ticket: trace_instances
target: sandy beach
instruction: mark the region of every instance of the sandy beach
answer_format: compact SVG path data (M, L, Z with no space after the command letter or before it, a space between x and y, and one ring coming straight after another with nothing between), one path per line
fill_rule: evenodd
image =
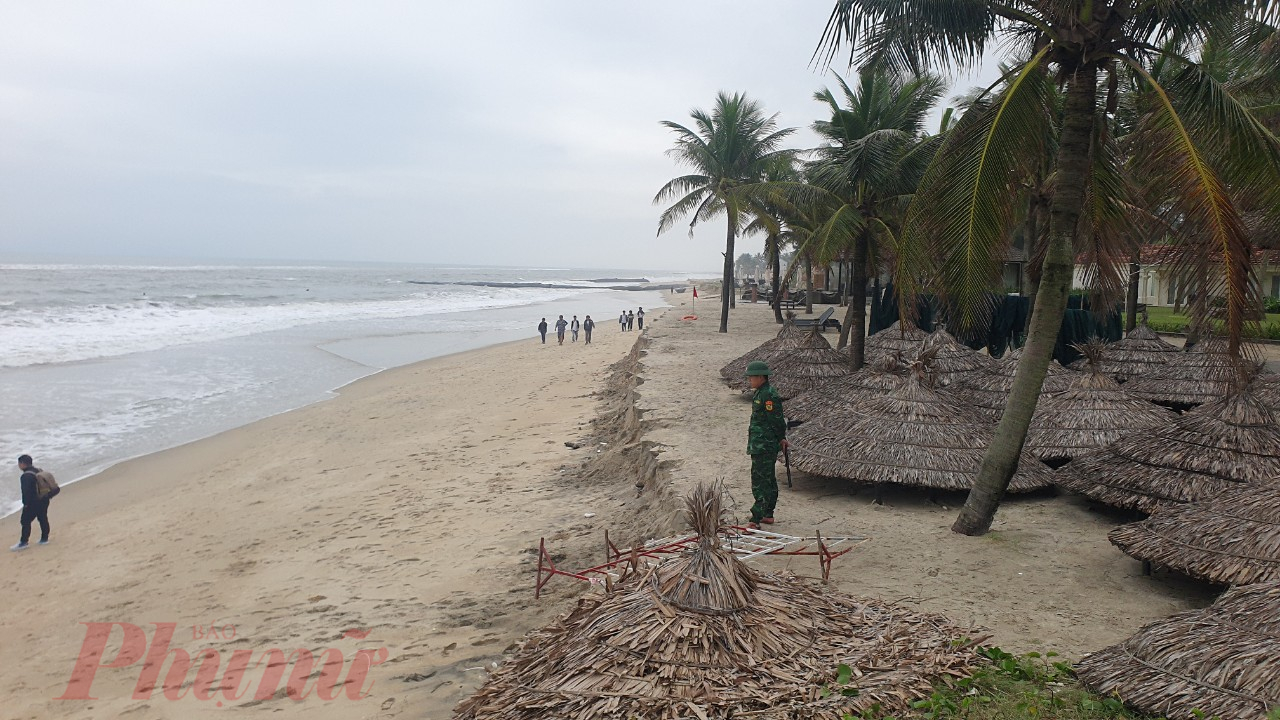
M599 529L618 522L636 496L630 483L588 488L563 478L563 465L579 466L593 450L565 447L588 432L612 365L626 356L639 335L602 321L591 344L541 345L534 339L468 352L378 374L344 388L336 398L178 448L133 460L66 488L52 505L53 544L3 555L0 627L7 651L0 679L3 718L194 718L236 711L313 718L443 717L515 639L565 609L564 597L581 589L559 582L534 604L530 554L544 534L561 552L582 551L580 537L598 544ZM146 700L132 697L145 662L97 671L86 699L63 699L90 626L81 623L133 624L155 640L155 622L176 624L170 648L194 653L210 646L221 653L221 676L235 650L251 651L252 662L237 702L222 694L200 701L191 685L194 668L175 701L158 689ZM272 648L288 654L301 647L317 655L329 647L343 652L348 671L358 650L386 649L386 660L369 670L365 699L291 700L283 678L272 700L254 700ZM109 665L126 643L124 627L115 626L100 662ZM370 633L363 640L343 636L347 630ZM17 516L4 524L17 539Z
M228 712L314 718L444 718L523 634L568 610L586 584L556 577L538 601L533 598L535 551L542 536L561 565L581 568L599 562L606 527L623 543L682 530L677 499L698 482L724 478L741 519L751 503L744 433L750 406L718 379L719 366L777 333L769 307L743 303L733 312L729 335L716 333L716 300L700 302L701 320L681 321L690 299L673 295L674 309L652 314L643 336L603 322L592 346L516 342L388 371L344 388L337 398L189 445L129 462L70 488L54 502L54 544L6 556L0 594L0 633L26 660L5 665L0 681L5 718L198 718ZM867 535L871 541L836 561L831 582L843 591L947 615L1011 651L1051 650L1072 658L1124 638L1146 622L1210 602L1213 589L1160 572L1152 578L1106 541L1107 531L1124 519L1099 513L1078 498L1049 493L1007 501L990 535L972 539L949 532L962 496L891 491L875 506L870 490L796 473L794 489L781 488L775 531L797 535ZM358 651L387 651L363 681L366 698L291 699L283 681L270 699L254 699L268 661L250 667L244 697L202 691L194 669L174 700L158 689L147 700L132 697L145 661L97 670L90 699L63 699L89 628L85 623L133 624L154 641L156 623L174 623L173 649L218 649L224 672L234 651L248 651L255 664L271 650L342 651L348 678ZM818 576L815 558L756 560L760 567ZM124 628L115 625L99 664L109 665L126 643Z

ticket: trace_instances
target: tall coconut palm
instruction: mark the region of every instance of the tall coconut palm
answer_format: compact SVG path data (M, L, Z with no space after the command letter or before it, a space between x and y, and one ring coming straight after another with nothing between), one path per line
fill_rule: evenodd
M1144 162L1164 173L1181 224L1175 240L1185 249L1183 262L1203 271L1210 263L1220 268L1221 281L1202 292L1224 296L1230 349L1238 353L1245 318L1256 298L1248 237L1229 186L1252 197L1280 195L1280 142L1214 77L1184 55L1207 38L1237 38L1246 29L1280 17L1280 3L1258 0L1203 0L1195 2L1161 2L1154 0L970 0L942 3L935 0L838 0L816 51L828 63L845 43L851 48L850 60L917 72L927 66L972 67L995 40L1009 42L1015 66L987 111L951 131L921 184L904 232L908 239L931 240L939 279L964 313L981 313L979 297L989 290L1007 245L1012 217L1009 184L1027 172L1028 158L1057 112L1039 79L1048 75L1065 87L1044 258L1028 335L1007 406L969 497L952 529L969 535L987 532L1013 473L1052 353L1072 283L1075 239L1089 198L1105 200L1116 173L1099 140L1099 117L1112 110L1119 73L1132 72L1150 86L1152 102L1143 120ZM1148 69L1160 57L1171 57L1180 69L1159 83ZM1108 103L1098 107L1100 91Z
M864 363L866 288L870 259L884 249L896 249L900 225L909 199L940 138L925 136L923 122L946 88L939 78L928 74L906 79L880 70L861 72L856 88L837 75L839 95L826 88L816 93L814 98L825 105L830 118L814 123L813 129L823 142L805 168L806 184L769 183L771 191L788 196L796 209L806 206L794 221L809 232L800 249L801 254L818 262L848 261L850 272L847 313L841 330L840 347L849 346L851 367L858 370Z
M825 105L830 119L817 121L812 128L823 140L809 169L810 182L838 199L839 207L816 235L816 241L850 260L849 298L840 345L849 344L851 368L858 370L864 363L866 288L870 260L880 244L897 245L897 235L906 206L938 142L925 136L924 126L927 116L942 96L946 87L940 78L927 74L906 79L884 71L863 71L856 89L836 74L841 94L839 98L828 88L816 93L814 98Z
M764 266L772 272L772 287L771 304L777 324L784 324L784 319L781 308L782 297L781 268L782 263L781 252L782 245L793 238L787 218L789 207L786 203L779 203L767 193L749 193L749 208L754 218L744 231L747 235L765 234ZM765 183L769 184L798 182L800 177L794 156L781 157L766 170Z
M734 294L735 238L743 223L744 200L733 191L743 184L759 182L772 162L793 152L782 148L783 141L794 132L794 128L777 128L776 115L766 116L761 105L742 94L729 94L722 92L717 94L714 106L709 113L697 108L691 111L695 130L669 120L661 123L676 135L674 147L668 152L676 161L693 169L695 173L675 178L662 187L654 198L654 205L675 200L659 217L658 235L669 229L679 220L691 215L690 236L698 223L725 213L727 220L721 298L720 332L727 332L730 301Z

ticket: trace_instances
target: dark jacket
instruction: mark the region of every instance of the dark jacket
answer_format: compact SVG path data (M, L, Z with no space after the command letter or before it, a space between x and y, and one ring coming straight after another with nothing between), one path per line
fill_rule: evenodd
M33 506L45 500L39 499L36 476L37 468L33 468L22 473L20 480L22 502L24 506Z
M773 387L766 382L753 395L751 416L748 437L748 454L777 454L780 450L780 445L786 434L786 424L783 412L781 398Z
M595 324L593 320L588 319L584 321L582 326L585 331L589 333L594 329Z
M541 321L538 326L538 331L543 334L547 333L548 325L545 321Z

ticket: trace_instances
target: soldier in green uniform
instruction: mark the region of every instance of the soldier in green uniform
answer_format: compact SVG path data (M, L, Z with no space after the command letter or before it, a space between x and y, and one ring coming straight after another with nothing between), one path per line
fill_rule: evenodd
M778 493L775 466L779 452L788 446L785 436L786 428L781 399L777 392L768 382L770 370L765 362L756 360L749 363L746 372L751 387L755 390L752 401L752 409L748 437L748 452L752 460L751 471L752 491L755 502L751 509L751 520L749 527L758 528L760 523L772 524Z

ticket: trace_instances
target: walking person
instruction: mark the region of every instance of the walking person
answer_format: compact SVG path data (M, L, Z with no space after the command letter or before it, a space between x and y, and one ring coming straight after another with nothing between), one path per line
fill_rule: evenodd
M595 324L590 315L586 315L582 327L585 334L584 344L591 344L592 334Z
M545 344L546 340L546 336L548 329L548 325L544 316L541 321L537 327L538 331L541 336L542 344Z
M49 543L50 527L48 516L49 503L56 491L50 492L41 484L37 475L42 472L39 468L34 467L32 457L25 454L18 457L18 466L21 471L20 483L22 504L23 505L20 519L21 531L20 542L10 547L11 551L21 551L28 547L33 521L38 521L41 531L41 536L38 544L44 545Z
M761 523L773 524L778 491L775 469L778 454L789 446L785 438L786 424L783 413L781 397L769 383L769 368L765 362L757 360L749 363L746 372L751 387L754 391L748 436L748 452L751 458L751 478L754 503L751 509L751 520L747 527L758 529Z
M626 331L626 321L627 319L625 310L619 315L620 331Z
M642 307L640 307L636 314L638 329L642 331L644 327L644 312Z
M558 344L563 345L565 337L565 330L568 324L563 317L563 315L560 315L555 325L558 340Z
M570 324L571 341L577 343L580 327L580 322L575 314Z
M635 315L633 311L628 311L627 316L627 330L630 331L634 329L634 325Z

